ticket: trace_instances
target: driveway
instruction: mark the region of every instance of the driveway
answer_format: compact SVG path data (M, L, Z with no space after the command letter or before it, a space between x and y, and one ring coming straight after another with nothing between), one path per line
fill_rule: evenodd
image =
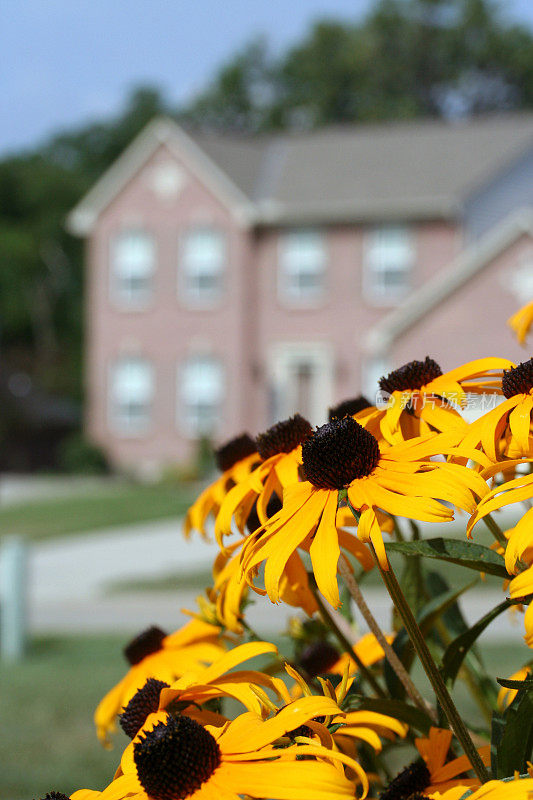
M179 591L158 591L109 594L108 586L117 581L209 571L218 548L212 539L208 544L195 535L188 542L182 537L180 520L166 520L151 523L110 529L35 544L29 552L29 583L28 610L30 630L35 633L134 632L151 624L158 624L167 629L174 629L183 623L182 608L195 608L195 597L202 592L204 587ZM296 613L293 609L271 604L268 599L258 597L256 604L249 609L249 623L262 634L277 632L285 626L287 617ZM469 624L475 622L493 605L504 598L498 591L476 590L470 592L464 611ZM488 629L484 636L488 639L513 639L518 642L523 634L521 616L514 622L511 616L503 613ZM388 629L390 622L390 602L384 590L372 587L364 591L367 601L381 626ZM361 620L361 632L367 630Z

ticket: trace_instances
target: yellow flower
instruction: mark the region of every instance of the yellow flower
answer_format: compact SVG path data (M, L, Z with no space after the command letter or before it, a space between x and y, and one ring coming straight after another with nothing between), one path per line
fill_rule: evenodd
M511 459L533 455L533 438L531 434L533 403L533 358L504 372L502 380L502 390L505 400L472 424L464 440L466 445L476 447L480 445L493 462L497 461L503 454Z
M284 492L282 509L245 541L242 553L243 571L251 583L257 566L265 561L265 588L272 602L280 602L279 587L282 573L290 555L301 547L309 552L318 589L333 607L340 605L336 574L341 544L336 524L339 504L345 495L353 508L360 516L357 531L358 538L364 542L372 542L383 570L389 568L376 511L380 509L386 513L426 521L453 520L453 511L440 501L449 501L472 512L475 508L475 495L483 496L489 488L477 473L461 465L428 460L431 456L454 451L457 434L432 435L396 445L381 452L375 438L349 416L318 428L302 447L303 467L307 480L287 487Z
M464 778L460 776L472 769L469 759L464 755L447 762L446 761L453 734L448 730L432 727L427 737L422 737L415 740L415 745L421 757L400 772L380 795L381 800L394 800L401 786L401 796L420 795L439 799L443 796L448 797L448 791L457 789L457 800L470 788L480 786L478 778ZM490 764L490 746L478 747L478 752L485 766Z
M516 777L512 780L506 781L491 780L484 784L470 795L468 795L468 800L530 800L533 790L533 778ZM460 786L457 786L434 796L440 800L460 800L464 793L464 789Z
M172 716L164 712L151 714L142 728L124 752L115 780L102 792L102 800L122 800L127 797L138 800L236 800L243 795L255 798L268 797L279 800L353 800L355 792L353 782L347 779L339 766L344 763L355 773L363 788L363 797L368 790L368 779L360 765L348 756L315 742L304 745L293 743L283 746L292 731L318 717L339 713L338 705L327 697L305 697L284 707L276 716L266 720L254 712L247 712L221 727L205 725L185 715Z
M232 533L232 522L234 518L240 532L244 535L244 527L251 513L255 510L257 517L255 525L248 525L249 529L253 530L272 516L272 502L279 502L285 487L298 481L299 470L301 466L301 445L313 433L310 423L297 413L292 417L276 424L257 437L258 451L263 461L250 475L234 487L225 498L217 515L215 525L215 535L220 546L223 547L223 538Z
M316 719L308 723L305 730L300 731L300 738L296 741L301 741L316 734L322 743L328 746L334 746L344 753L353 757L357 757L358 743L364 742L373 748L375 752L380 752L382 748L381 738L394 739L396 735L404 738L408 731L408 726L396 719L385 714L363 710L355 710L335 714L324 719L324 725L333 726L333 733L324 731L321 724L315 725ZM329 679L318 676L318 680L324 696L329 697L340 706L354 680L350 676L350 664L346 661L341 681L334 687ZM286 671L295 681L295 688L305 696L314 696L310 687L301 674L289 665L285 665ZM291 693L294 698L295 694L294 688Z
M131 666L124 678L110 690L100 702L95 712L94 718L98 737L104 746L109 746L109 736L116 728L116 717L133 696L145 683L148 678L154 678L169 683L200 664L211 663L221 656L225 651L220 627L211 625L194 618L173 634L167 635L159 628L152 627L142 632L126 646L124 653Z
M497 699L498 709L503 710L509 706L513 701L518 693L518 689L513 689L506 687L500 687ZM510 676L510 680L522 681L529 677L532 669L531 665L526 665Z
M218 467L222 473L220 477L203 491L187 513L184 524L184 532L186 537L190 536L191 531L196 530L206 539L207 533L204 527L209 516L216 516L226 494L233 486L241 481L260 463L261 459L257 452L256 442L247 434L243 434L231 440L214 452Z
M426 357L425 361L411 361L380 379L379 384L380 390L390 396L386 409L377 411L374 416L379 420L381 434L385 441L392 444L435 431L467 430L467 424L457 409L467 406L467 392L478 394L500 392L501 370L514 365L506 359L496 358L477 359L443 374L441 368L433 359Z
M343 675L348 666L349 676L354 676L359 668L353 659L346 653L339 654L338 650L326 640L320 640L311 643L303 649L298 659L298 666L311 678L328 673L339 675ZM371 666L383 659L385 655L382 646L377 640L374 634L369 632L360 638L353 646L356 654L365 666ZM390 644L394 641L394 637L390 635L386 637Z
M240 552L245 540L239 540L219 554L215 560L213 571L214 577L213 587L208 590L208 600L215 605L217 620L229 630L236 633L242 633L243 627L242 623L243 617L242 609L249 587L242 573L240 563ZM280 596L283 602L291 606L302 609L309 617L319 609L310 588L308 574L299 554L295 552L288 559L280 581ZM264 594L264 592L254 587L257 593Z
M515 331L519 343L523 344L528 334L533 323L533 300L521 308L507 320L507 324Z

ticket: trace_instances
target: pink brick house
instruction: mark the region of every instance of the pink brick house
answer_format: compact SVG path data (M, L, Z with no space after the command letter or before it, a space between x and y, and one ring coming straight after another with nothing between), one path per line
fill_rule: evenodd
M190 135L169 119L154 120L70 213L69 230L87 239L86 427L92 439L106 448L114 463L148 472L188 458L198 437L206 433L219 443L246 429L254 434L299 409L316 425L324 421L328 405L362 391L372 396L378 376L413 358L434 357L445 371L462 361L491 354L522 360L528 355L516 345L504 320L533 294L533 115L513 115L459 123L425 122L372 125L246 139Z

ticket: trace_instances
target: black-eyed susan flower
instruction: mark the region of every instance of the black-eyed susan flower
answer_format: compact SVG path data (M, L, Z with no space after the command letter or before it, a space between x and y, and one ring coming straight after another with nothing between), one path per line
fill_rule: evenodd
M216 619L229 630L235 633L241 633L243 629L243 605L249 589L248 583L242 574L240 559L242 547L245 540L238 540L216 556L213 571L214 583L212 588L208 590L208 599L213 606ZM317 604L309 585L309 576L299 554L295 551L288 560L280 580L280 595L282 602L293 607L302 609L309 617L317 611Z
M313 432L309 422L298 413L290 418L279 422L257 437L257 449L263 462L245 479L233 488L224 499L216 518L215 527L215 535L222 548L224 537L232 533L232 520L234 519L240 532L244 535L246 524L250 514L255 510L259 522L263 524L269 517L269 505L274 495L281 499L285 487L298 481L301 462L301 446Z
M377 440L350 416L319 427L302 447L303 470L306 480L285 488L283 499L283 508L245 541L242 553L242 569L251 582L258 564L265 563L265 588L271 600L278 603L280 579L289 556L300 547L309 552L318 588L331 605L336 607L340 604L337 580L337 566L340 555L340 541L336 524L339 504L345 497L359 517L357 533L359 539L373 544L383 569L389 568L376 511L381 510L391 515L426 521L443 521L453 519L453 511L441 501L448 501L461 508L473 511L476 505L476 496L482 496L489 490L484 480L472 470L460 465L429 460L432 456L453 451L457 438L456 434L422 437L390 447L381 452Z
M360 765L348 756L315 742L305 745L299 745L291 741L289 733L317 717L331 715L340 711L334 701L325 697L306 697L285 706L277 715L265 720L259 713L247 712L221 727L205 725L185 715L171 715L165 712L152 713L123 754L115 780L102 792L102 800L122 800L128 797L141 800L236 800L243 795L255 798L269 797L280 800L354 800L355 784L345 776L339 765L344 764L352 770L362 787L362 795L368 791L368 779Z
M467 424L457 409L467 406L467 394L499 393L502 370L513 365L508 359L494 358L478 359L444 373L437 362L428 356L422 361L413 360L378 380L380 389L388 398L387 407L375 412L383 439L391 444L429 433L431 431L443 432L461 429L466 432Z
M221 628L204 622L198 619L193 619L173 634L168 635L158 627L148 628L132 640L124 649L124 654L131 667L123 679L110 690L100 702L95 712L94 719L98 737L105 746L109 746L109 736L116 728L116 717L134 695L145 683L148 678L153 678L170 683L187 671L199 665L211 663L221 656L225 651L224 641L221 635Z
M229 490L244 479L261 461L255 442L248 434L244 433L228 442L215 451L215 457L219 470L223 474L203 491L187 512L184 524L184 533L187 538L193 530L197 530L205 538L207 534L205 527L207 519L211 516L215 517L219 510L225 496Z
M446 761L453 734L448 730L432 727L427 737L422 737L415 740L415 745L421 757L401 771L380 795L380 800L406 800L411 796L438 797L452 789L460 789L459 798L470 788L480 786L480 780L463 776L473 768L466 755ZM490 746L478 747L478 752L485 766L490 764Z
M298 659L298 666L311 678L329 673L342 676L348 665L348 674L352 677L357 674L359 668L355 662L348 653L339 653L338 649L327 640L321 640L310 643L303 649ZM385 656L382 646L377 640L374 634L369 632L356 641L352 648L364 666L371 666L382 660ZM390 644L394 641L394 637L391 635L386 637Z
M493 780L489 781L468 795L468 800L530 800L533 790L533 778L515 775L513 779L504 781L498 780ZM460 784L442 792L435 793L433 796L438 800L459 800L466 793Z
M179 712L202 722L218 726L228 722L226 718L204 707L211 701L230 696L244 705L246 709L261 713L263 707L256 693L250 689L251 682L273 692L279 699L290 700L286 686L280 679L255 670L239 670L235 671L235 667L250 659L268 654L277 654L277 647L267 642L252 642L235 647L210 666L196 668L195 672L190 672L170 685L166 682L151 678L132 697L119 716L120 726L129 738L133 739L144 724L149 715L179 705Z
M470 446L481 446L492 461L496 461L504 455L511 459L526 457L533 454L533 438L531 434L533 403L533 358L504 372L501 384L502 392L505 398L503 402L474 422L465 438L465 442Z
M408 725L388 715L366 710L355 710L333 715L321 720L318 727L314 725L315 720L308 723L305 730L299 731L300 741L317 733L323 744L332 745L354 758L358 756L358 747L362 741L371 747L376 753L382 750L381 738L392 740L397 737L404 738L408 732ZM350 675L350 664L346 661L341 681L334 686L327 677L318 676L317 680L324 696L329 697L341 707L349 689L353 682L353 675ZM290 677L294 679L295 687L290 691L293 698L301 695L309 697L315 696L310 686L301 674L290 665L286 665L285 669ZM327 737L322 727L322 722L326 727L330 738Z
M351 416L355 417L363 411L372 412L376 408L367 399L364 395L358 395L354 397L347 399L328 409L328 420L341 419L345 416Z
M507 320L507 324L513 329L520 344L523 344L533 324L533 300L521 308Z

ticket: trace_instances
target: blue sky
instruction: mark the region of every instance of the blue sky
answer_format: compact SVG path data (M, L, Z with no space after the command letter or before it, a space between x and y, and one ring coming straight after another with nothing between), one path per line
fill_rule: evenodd
M0 0L0 72L2 79L0 98L0 154L37 144L50 134L118 111L129 89L141 83L156 84L164 90L171 101L183 101L205 86L216 67L254 36L264 33L274 51L282 49L302 36L313 20L324 16L351 19L359 17L374 0ZM529 0L505 0L505 12L533 27L533 3Z

